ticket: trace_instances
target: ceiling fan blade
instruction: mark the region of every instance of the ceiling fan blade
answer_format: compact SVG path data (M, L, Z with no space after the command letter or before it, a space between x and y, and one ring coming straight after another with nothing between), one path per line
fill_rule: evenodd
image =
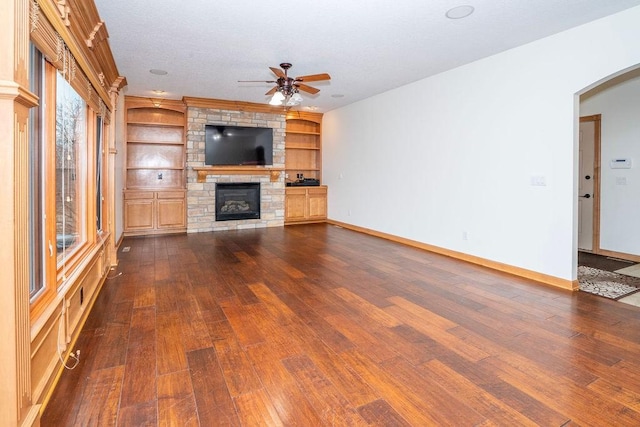
M315 94L319 92L320 90L316 88L300 83L296 83L295 86L299 88L301 90L308 93Z
M276 81L272 81L254 80L240 80L237 82L251 82L268 83L276 83Z
M280 78L284 78L286 77L284 72L279 68L271 67L269 67L272 72L278 77Z
M276 86L274 87L265 94L265 96L269 96L274 94L278 89L278 87Z
M316 81L330 80L331 78L329 74L325 73L321 73L321 74L308 75L304 76L300 76L295 78L295 81L311 82Z

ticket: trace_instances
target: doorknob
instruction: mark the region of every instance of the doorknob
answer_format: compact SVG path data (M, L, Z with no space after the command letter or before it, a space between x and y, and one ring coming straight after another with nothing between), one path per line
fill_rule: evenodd
M586 175L585 178L587 180L591 179L591 176L590 175Z
M588 199L592 196L591 195L587 193L588 194L582 195L584 196L579 196L579 197Z

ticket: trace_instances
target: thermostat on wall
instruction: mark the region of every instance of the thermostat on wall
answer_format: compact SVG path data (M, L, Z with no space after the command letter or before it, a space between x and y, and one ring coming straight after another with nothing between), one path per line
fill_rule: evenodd
M630 158L618 158L616 159L611 159L610 162L610 168L615 169L628 169L632 167L632 162Z

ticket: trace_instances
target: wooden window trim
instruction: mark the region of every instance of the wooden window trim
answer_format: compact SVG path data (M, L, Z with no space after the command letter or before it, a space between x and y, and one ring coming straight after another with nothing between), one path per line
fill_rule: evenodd
M84 176L82 177L85 181L82 204L85 214L82 220L82 241L63 262L58 262L56 248L56 188L55 183L56 155L55 151L56 113L56 79L57 67L45 60L45 107L43 111L44 131L43 136L44 144L42 165L45 184L43 207L45 217L43 237L45 241L43 271L44 269L44 283L42 289L35 294L31 301L31 320L33 321L43 314L54 300L58 293L63 293L72 283L72 279L97 244L105 239L105 233L98 234L95 218L96 208L95 204L96 190L96 157L105 153L97 153L96 140L96 128L98 112L94 111L89 104L86 104L86 128L82 162L85 166ZM103 117L102 124L104 133L106 122Z

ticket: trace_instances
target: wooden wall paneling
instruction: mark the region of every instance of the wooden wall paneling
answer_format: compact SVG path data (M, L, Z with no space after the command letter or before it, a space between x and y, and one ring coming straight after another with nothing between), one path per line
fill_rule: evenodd
M268 104L263 104L239 101L234 101L193 97L183 97L184 104L188 107L229 110L233 111L267 113L286 114L286 109L281 106L272 106Z
M48 315L43 317L33 329L34 337L31 343L31 363L33 375L33 382L32 387L35 400L46 405L56 383L64 369L60 362L58 351L58 345L64 357L69 351L76 350L76 342L83 326L107 277L108 268L105 269L105 252L103 248L96 248L90 256L86 267L66 290L63 294L59 294L53 304L48 307ZM73 359L68 359L68 364L73 365Z
M3 59L0 64L0 139L3 143L3 154L0 158L0 193L4 196L0 208L0 227L3 231L4 242L0 247L0 289L3 296L0 300L0 310L3 314L3 320L0 324L0 334L3 338L0 354L0 411L2 422L8 425L32 425L37 423L39 407L33 403L31 384L29 296L29 245L28 198L29 178L28 127L29 109L37 104L37 99L29 90L29 46L28 42L29 22L29 2L25 0L7 0L0 5L0 51Z
M52 312L39 327L36 332L31 343L31 358L32 380L31 388L36 399L42 403L39 397L43 396L55 380L55 373L60 367L58 352L58 334L64 335L64 325L59 325L63 318L61 314L63 305L65 304L64 299L60 298L51 306Z
M89 50L83 38L78 39L75 35L82 31L78 27L80 24L80 19L76 17L69 18L69 25L67 25L64 18L60 13L57 2L43 0L37 1L39 16L49 21L54 30L58 33L79 67L100 97L110 110L112 109L111 101L108 91L112 82L105 82L105 76L101 67L97 68L90 58L93 54ZM40 22L40 17L36 29L37 32ZM113 65L116 63L111 59ZM57 58L57 55L51 58Z
M62 333L64 341L78 334L89 305L95 298L107 272L103 267L106 259L101 242L88 247L69 282L61 292L56 292L42 304L35 320L31 316L29 299L29 221L33 220L29 212L29 175L28 132L29 108L38 104L38 99L29 92L29 44L30 38L51 63L61 68L61 60L73 58L75 70L71 83L95 112L101 114L108 124L110 118L112 82L117 82L116 91L121 88L124 80L119 77L107 43L103 43L100 55L96 56L84 46L75 26L84 19L90 4L95 9L93 2L84 2L71 19L58 13L57 2L46 0L9 0L0 6L0 49L4 52L3 57L15 59L10 64L0 60L0 82L16 82L9 85L0 85L0 103L12 104L11 108L2 107L0 117L4 128L14 134L1 140L12 141L0 162L2 180L11 190L1 193L13 196L3 199L0 217L13 219L3 229L12 230L13 242L5 242L0 251L2 263L1 283L6 283L11 289L3 289L5 297L0 304L3 313L15 318L15 322L1 322L0 331L2 336L15 337L15 342L4 342L0 355L0 410L7 425L38 425L39 406L53 387L61 368L58 358L58 327L62 308L66 302L72 311L69 324L64 323ZM46 224L46 231L55 234L55 218ZM96 230L91 221L88 230ZM55 262L54 271L48 275L55 278ZM55 291L55 280L51 284Z

